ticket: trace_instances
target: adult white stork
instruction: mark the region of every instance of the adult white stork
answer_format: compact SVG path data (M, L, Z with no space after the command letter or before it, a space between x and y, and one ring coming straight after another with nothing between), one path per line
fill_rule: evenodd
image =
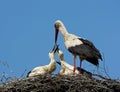
M39 75L43 75L50 74L56 69L56 63L54 55L56 51L56 50L55 46L51 52L49 52L50 63L48 65L40 66L36 67L27 74L27 77L31 77Z
M54 25L55 29L55 46L57 43L57 39L59 30L61 32L64 38L64 42L65 46L68 50L68 51L72 53L74 57L74 67L73 72L75 72L76 68L76 56L79 56L80 60L80 72L81 74L82 61L85 60L86 60L91 63L97 66L98 64L99 66L99 62L98 59L101 59L102 61L102 57L99 51L94 45L93 43L86 39L84 39L73 34L68 33L68 32L65 27L63 23L59 20L57 20Z

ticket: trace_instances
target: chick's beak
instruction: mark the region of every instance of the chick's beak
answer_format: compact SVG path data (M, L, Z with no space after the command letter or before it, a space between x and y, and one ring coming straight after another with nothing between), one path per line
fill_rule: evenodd
M59 45L55 44L51 52L56 53L57 49L58 51L58 46Z

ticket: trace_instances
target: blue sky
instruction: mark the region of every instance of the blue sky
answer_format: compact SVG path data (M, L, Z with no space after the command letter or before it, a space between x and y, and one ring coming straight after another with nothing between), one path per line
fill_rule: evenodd
M10 0L6 1L2 0L0 2L0 76L2 76L2 73L5 72L7 77L8 76L15 76L20 77L21 75L24 71L26 68L25 76L27 72L37 66L44 65L48 64L50 60L49 59L48 55L49 51L53 48L54 42L54 22L59 19L60 20L64 23L68 31L79 36L87 39L93 42L95 45L100 51L104 57L104 61L100 61L100 65L99 72L100 74L104 74L104 62L108 73L111 78L120 78L120 60L119 62L120 53L119 55L120 49L120 1L118 0L78 0L74 1L62 0L59 1L55 0L47 1L49 0ZM58 43L60 47L61 50L63 50L65 57L65 61L66 61L71 64L73 64L73 58L71 54L65 49L63 41L63 38L59 32L59 34ZM92 65L85 61L84 63L83 61L83 68L87 70L92 72L97 69ZM57 69L55 73L57 73L60 69L60 68L57 64ZM79 59L77 59L77 66L79 66ZM58 60L57 57L56 55L56 60Z

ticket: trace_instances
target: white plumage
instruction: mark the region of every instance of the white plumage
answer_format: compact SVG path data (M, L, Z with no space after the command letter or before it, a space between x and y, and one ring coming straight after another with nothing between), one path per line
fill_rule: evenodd
M54 56L54 51L53 51L49 53L50 63L47 65L43 66L39 66L35 68L31 71L28 73L27 77L33 77L31 76L41 75L52 74L52 71L53 73L56 68L56 62Z
M98 59L101 59L102 61L102 57L99 51L94 45L93 43L88 40L77 36L73 34L68 33L68 32L65 27L63 23L59 20L58 19L55 23L54 28L55 26L55 46L57 43L57 39L59 30L61 32L64 38L64 42L65 46L68 50L68 51L72 53L74 57L74 67L73 71L75 72L76 68L76 56L79 56L80 60L80 72L81 74L82 61L85 60L86 60L91 63L97 66L99 64Z
M74 67L66 62L65 63L64 56L63 52L59 49L58 50L57 53L58 51L58 57L59 55L60 62L58 62L56 63L60 64L62 69L60 70L58 74L61 75L70 75L70 76L74 75L79 74L79 72L76 68L75 73L73 71Z

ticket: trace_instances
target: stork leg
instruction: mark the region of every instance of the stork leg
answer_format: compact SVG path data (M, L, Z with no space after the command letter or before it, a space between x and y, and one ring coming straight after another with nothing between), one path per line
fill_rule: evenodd
M74 56L74 68L73 72L75 73L76 67L76 56Z
M82 60L79 56L80 60L80 68L79 72L81 75L82 71Z

